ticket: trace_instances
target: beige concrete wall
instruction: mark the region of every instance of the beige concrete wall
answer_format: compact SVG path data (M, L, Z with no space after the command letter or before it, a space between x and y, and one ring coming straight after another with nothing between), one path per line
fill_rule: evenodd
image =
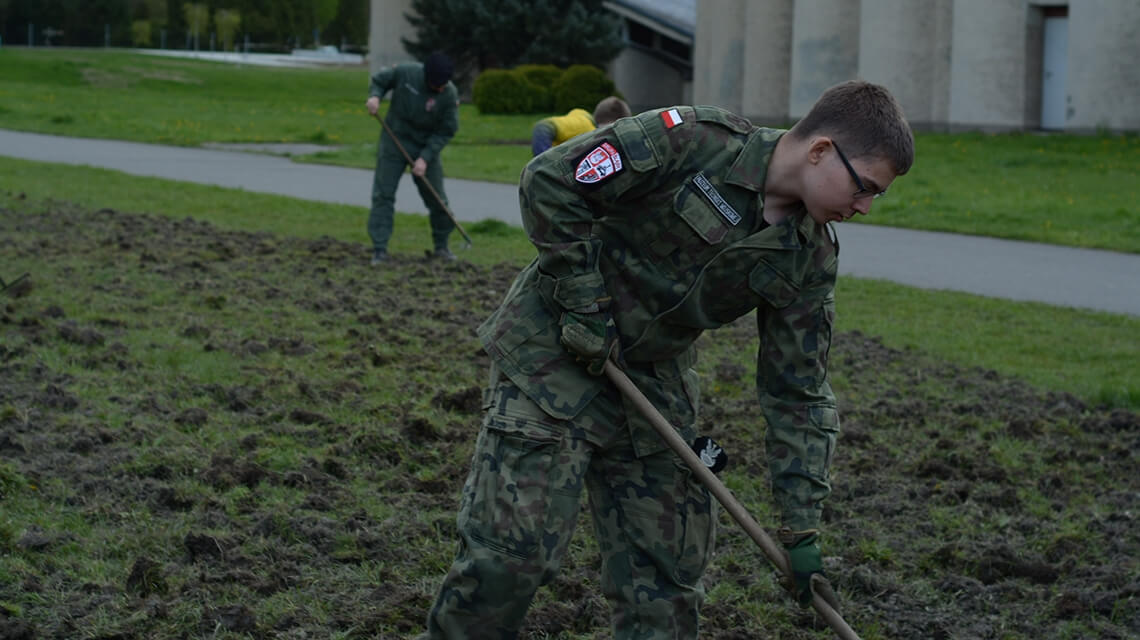
M835 84L855 78L858 74L860 63L860 3L847 0L797 0L794 5L792 33L789 114L793 119L804 117L823 91Z
M693 101L698 104L716 105L738 112L742 109L741 89L744 72L745 27L744 18L748 4L747 0L697 0L697 23L693 49L694 67L693 90Z
M745 17L746 36L745 41L741 96L743 104L738 112L758 124L769 126L782 126L789 121L788 109L790 97L793 28L795 0L753 0L748 2Z
M954 0L951 43L949 128L956 129L1006 130L1022 128L1025 122L1027 69L1025 57L1029 8L1025 0Z
M368 58L370 73L374 73L384 66L414 59L405 51L400 38L414 36L414 31L403 15L410 10L412 0L371 0L370 9L370 25Z
M684 80L682 72L648 53L627 47L611 64L608 71L617 88L625 97L634 113L660 107L691 103L691 83Z
M1140 131L1140 0L1070 0L1067 79L1070 109L1066 129L1083 132L1104 129Z
M953 0L924 0L921 4L910 0L862 0L859 33L858 76L865 80L886 86L900 102L912 127L923 129L937 128L945 123L949 112L949 81Z

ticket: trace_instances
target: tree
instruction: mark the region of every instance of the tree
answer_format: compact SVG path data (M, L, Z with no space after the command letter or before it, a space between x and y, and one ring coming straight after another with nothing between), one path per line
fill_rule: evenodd
M147 18L154 26L161 29L165 27L168 23L168 3L164 0L145 0L144 4Z
M339 0L309 0L310 6L310 14L312 27L315 31L314 38L314 44L319 46L319 33L336 18L339 2Z
M191 3L187 2L182 5L183 13L187 27L187 31L193 38L194 43L193 48L197 51L200 33L208 27L209 15L209 9L207 5L203 3Z
M241 16L239 11L230 9L218 9L215 13L215 24L218 32L218 36L222 43L222 50L227 51L232 49L235 34L241 21Z
M623 45L618 17L602 6L602 0L532 0L528 2L513 0L413 0L407 19L416 32L416 39L402 39L405 50L421 59L434 50L444 50L456 61L457 71L477 71L497 67L511 67L525 63L558 65L587 64L604 67L621 51Z
M149 21L145 20L134 20L131 24L131 35L132 43L138 47L147 47L151 46L151 25Z

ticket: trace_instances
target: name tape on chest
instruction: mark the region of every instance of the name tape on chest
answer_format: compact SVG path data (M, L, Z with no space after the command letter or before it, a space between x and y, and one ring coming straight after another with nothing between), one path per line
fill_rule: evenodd
M617 149L608 142L604 142L596 147L580 160L575 171L575 179L579 182L587 184L597 183L619 172L622 168L622 161L621 156Z
M738 213L717 191L703 173L699 173L693 178L693 182L701 192L709 201L730 224L734 226L738 224L742 218Z

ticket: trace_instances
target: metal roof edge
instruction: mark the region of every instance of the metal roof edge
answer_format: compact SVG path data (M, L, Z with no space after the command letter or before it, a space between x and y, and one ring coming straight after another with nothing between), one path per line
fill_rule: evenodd
M603 0L603 6L621 16L644 25L685 44L692 45L694 40L695 25L685 24L676 20L671 20L660 14L646 11L641 4L627 0Z

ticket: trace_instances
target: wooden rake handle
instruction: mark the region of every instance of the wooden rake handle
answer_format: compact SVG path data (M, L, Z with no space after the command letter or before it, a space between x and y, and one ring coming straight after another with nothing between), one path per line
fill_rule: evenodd
M431 184L425 177L417 177L428 189L434 197L437 202L443 209L466 241L466 247L469 248L473 245L470 238L458 221L448 206ZM373 115L381 125L386 134L391 138L409 165L414 167L414 162L399 140L394 134L380 115L377 113Z
M698 478L761 549L774 566L785 576L791 576L791 570L786 556L729 490L706 466L672 426L637 387L623 370L612 361L606 360L604 373L650 422L666 442L685 462ZM860 640L858 636L835 609L830 606L820 595L813 593L812 606L836 633L841 640Z

